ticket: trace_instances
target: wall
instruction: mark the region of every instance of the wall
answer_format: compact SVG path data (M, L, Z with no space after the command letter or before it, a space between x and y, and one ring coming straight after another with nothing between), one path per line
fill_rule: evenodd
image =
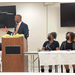
M57 32L57 39L55 40L58 40L60 44L63 43L61 42L65 40L65 36L66 32L70 31L75 32L75 27L60 27L60 3L56 3L53 5L49 5L48 8L48 33L52 32L53 31Z
M22 15L22 18L23 22L27 23L29 28L29 32L28 45L28 51L37 51L38 46L40 48L42 48L42 46L44 42L46 39L46 8L43 4L43 2L31 2L27 3L29 2L25 2L11 3L13 2L9 3L8 2L6 3L0 3L0 7L1 6L16 5L16 14L18 14ZM0 30L0 36L2 36L7 33L3 32ZM15 29L13 28L9 28L7 29L12 31ZM36 67L37 62L36 60L35 65ZM29 59L30 61L30 57L29 55Z
M41 48L42 46L42 45L46 39L46 30L47 32L46 27L46 19L47 21L46 16L46 6L43 5L43 2L37 2L39 3L33 2L28 2L30 3L24 2L23 3L21 2L19 3L0 3L0 6L16 5L16 12L17 14L21 14L22 16L22 20L26 23L27 23L29 27L29 31L28 46L28 51L36 51L38 47ZM58 40L61 45L61 42L65 40L65 35L67 31L71 31L75 32L75 28L73 27L60 27L60 3L56 3L53 5L49 5L48 8L48 33L52 32L53 31L57 32L57 39L55 40ZM3 32L0 30L0 37L5 34L7 33ZM14 28L11 28L7 29L13 31ZM35 66L37 66L37 60L35 63ZM30 58L29 60L31 60ZM29 65L30 67L30 64Z
M23 22L27 23L29 28L29 33L28 44L29 48L28 46L29 50L28 48L29 51L33 51L37 50L37 47L40 47L41 48L43 43L46 39L46 10L45 12L46 9L44 5L43 6L43 1L42 3L38 2L37 4L37 2L31 3L33 2L30 3L22 2L20 3L1 3L0 6L17 5L16 6L16 14L21 14L22 16L22 18ZM6 32L2 32L0 29L0 36L4 35L5 33ZM13 31L13 28L12 28L7 29Z

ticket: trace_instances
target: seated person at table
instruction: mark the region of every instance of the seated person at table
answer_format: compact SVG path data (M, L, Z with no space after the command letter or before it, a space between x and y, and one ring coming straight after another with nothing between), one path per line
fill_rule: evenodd
M61 50L75 50L75 46L74 37L74 33L72 32L67 32L66 35L66 41L62 42L60 49ZM66 69L66 73L69 73L70 72L69 65L64 65ZM73 73L75 73L75 65L71 65L73 66ZM63 69L62 65L61 66Z
M59 50L59 42L54 40L54 38L55 40L57 35L56 32L52 32L48 34L48 39L47 37L48 41L46 41L43 45L42 51L43 50L44 51L45 49L45 51L49 50L50 51ZM49 65L49 70L47 71L52 72L52 65ZM41 66L41 72L44 72L44 66ZM55 72L57 72L58 68L57 69L57 65L55 65ZM46 61L47 61L47 60L46 59Z

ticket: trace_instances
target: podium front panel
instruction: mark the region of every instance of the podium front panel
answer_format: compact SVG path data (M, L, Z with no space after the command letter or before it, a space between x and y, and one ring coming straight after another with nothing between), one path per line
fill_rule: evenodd
M24 53L23 55L24 49L24 38L2 38L2 72L24 72L25 71L24 66L25 66L24 63ZM16 50L17 49L19 50ZM14 51L15 51L15 52L14 53ZM17 52L16 53L16 51L17 51Z

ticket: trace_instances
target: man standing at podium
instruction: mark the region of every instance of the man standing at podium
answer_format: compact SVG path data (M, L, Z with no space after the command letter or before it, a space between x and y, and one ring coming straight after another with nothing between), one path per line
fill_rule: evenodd
M6 29L8 28L4 27L6 28L1 28L2 31L6 32L8 32L6 33L11 35L11 33L15 34L19 33L17 34L24 34L25 38L27 39L29 36L29 32L28 25L26 23L22 22L22 16L20 15L16 15L14 21L15 19L16 26L15 24L14 32L12 32Z
M14 32L12 32L8 30L7 29L5 25L5 28L1 28L2 31L6 32L6 33L11 35L11 33L14 34L18 34L16 33L20 34L24 34L25 38L27 39L29 36L29 32L28 25L26 23L22 22L22 16L20 15L16 15L14 21L15 19L16 26L15 24ZM1 48L1 42L0 44L0 50Z

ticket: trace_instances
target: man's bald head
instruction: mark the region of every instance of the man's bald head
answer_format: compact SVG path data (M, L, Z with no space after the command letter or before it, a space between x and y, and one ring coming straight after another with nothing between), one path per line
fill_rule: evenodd
M18 18L22 19L22 16L20 15L15 15L19 17Z
M15 23L17 21L21 22L22 18L22 16L18 14L18 15L15 16Z

